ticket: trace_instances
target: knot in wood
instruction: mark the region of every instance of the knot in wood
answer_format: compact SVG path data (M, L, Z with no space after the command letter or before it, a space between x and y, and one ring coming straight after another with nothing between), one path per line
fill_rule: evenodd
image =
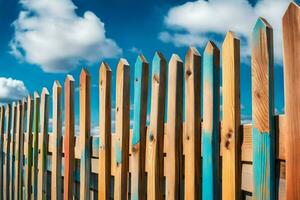
M156 74L154 74L153 79L155 82L159 84L159 76Z

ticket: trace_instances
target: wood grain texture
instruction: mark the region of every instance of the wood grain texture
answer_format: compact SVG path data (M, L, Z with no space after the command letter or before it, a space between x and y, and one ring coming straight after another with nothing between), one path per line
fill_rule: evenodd
M232 32L228 32L223 43L222 48L222 99L223 97L222 106L222 111L223 117L221 135L222 164L222 199L226 199L239 200L240 198L241 169L240 156L240 122L240 53L240 42L238 38L236 38Z
M148 175L147 178L147 200L162 200L163 198L162 183L163 185L163 163L164 157L163 153L164 135L164 126L165 106L166 84L166 61L162 53L156 52L153 59L152 64L152 87L151 102L150 121L149 130L147 136L147 143L146 147L147 151L146 167Z
M29 95L28 94L27 102L28 106L27 111L27 120L26 118L27 124L27 129L25 134L25 138L24 145L25 145L24 149L25 169L25 183L24 199L31 199L31 193L32 177L31 172L32 174L32 134L33 114L33 100L31 96Z
M219 54L220 54L218 49L214 43L210 41L207 45L204 52L203 69L203 116L202 139L202 152L203 162L202 175L203 179L202 188L202 199L219 199L220 192L219 161L220 152L219 149L219 111L220 107L219 100L220 91L219 78L219 67L220 61Z
M130 165L132 169L131 178L131 200L142 200L146 198L145 193L145 187L146 189L145 180L145 170L146 136L146 129L147 107L148 83L149 65L147 61L143 55L139 55L137 59L135 64L134 87L134 103L133 118L134 122L133 127L133 133L131 143L132 143L131 150L131 161Z
M183 137L184 150L185 160L185 190L184 188L185 199L199 199L201 194L200 187L201 189L201 182L200 178L201 170L200 166L201 162L201 132L200 121L201 123L200 114L200 108L201 102L200 98L201 90L201 57L199 53L195 47L190 47L186 54L185 61L185 123L185 129Z
M9 160L10 164L9 179L9 199L14 199L14 188L15 184L14 180L15 166L15 147L16 133L16 129L17 111L17 106L15 102L13 102L12 107L11 128L11 132L9 133L11 138L10 143L10 151Z
M300 165L300 118L300 93L299 89L300 81L299 76L300 78L300 56L300 8L295 2L291 2L286 12L283 17L282 21L283 27L283 39L284 61L284 80L285 102L285 111L288 137L286 137L286 181L287 179L286 187L287 191L286 194L286 198L292 200L296 199L300 199L300 175L299 171Z
M167 170L165 171L166 181L166 200L176 200L180 199L181 193L180 191L182 187L182 157L182 116L183 94L183 63L177 54L173 54L169 63L168 92L168 99L167 110L168 108L167 117L167 123L166 140L167 144L165 165Z
M24 151L25 144L24 146L25 140L25 135L27 124L26 125L27 119L27 99L24 97L22 101L22 108L23 108L21 117L22 117L21 131L20 138L20 144L19 148L20 152L20 177L19 182L20 186L18 190L18 194L20 199L23 199L25 195L25 190L23 189L24 185L25 176L24 163L24 155L25 149Z
M100 115L99 122L100 131L99 136L99 163L98 184L98 199L108 200L110 199L111 171L111 94L111 83L112 73L110 68L107 63L103 62L100 67L99 74L100 79L99 82L99 114Z
M64 90L65 92L65 124L64 147L64 200L68 200L73 199L74 183L75 160L74 148L75 140L75 124L74 101L74 86L75 82L73 77L70 75L68 75L65 80Z
M61 177L62 157L62 88L59 82L55 81L53 85L53 97L52 95L53 102L52 106L53 110L52 114L53 120L53 129L52 136L54 140L54 144L55 148L53 149L52 156L52 160L51 167L52 165L51 178L51 199L56 200L61 200L62 198L62 181Z
M33 126L33 147L32 151L33 151L32 170L32 199L37 200L38 176L38 166L39 144L39 127L40 101L40 97L38 93L36 92L34 92L34 107Z
M48 132L49 112L49 93L47 89L43 87L41 95L40 117L40 135L38 163L38 191L37 196L39 200L43 200L46 199L47 189L48 191L47 184L47 163L48 143Z
M262 18L259 18L254 27L252 34L252 57L251 61L252 65L252 112L253 126L252 130L253 158L253 199L275 199L275 155L274 136L275 138L274 129L274 97L273 93L274 83L273 70L274 72L273 55L273 32L272 28L266 20Z
M115 183L114 188L114 199L119 200L126 200L128 197L128 183L127 185L129 166L129 141L130 119L130 68L128 63L126 59L121 59L117 67L116 84L116 139L114 143L115 155L114 164L116 167Z
M7 104L5 110L5 126L4 145L4 150L3 154L4 156L3 177L3 185L4 189L3 194L3 199L9 199L9 186L10 178L9 174L10 170L10 142L11 136L10 138L11 126L11 105L9 104Z
M80 124L79 122L80 130L79 136L80 144L80 200L90 199L90 173L91 175L90 168L90 157L91 159L90 152L90 122L91 124L90 117L90 76L87 70L83 69L81 72L80 77L80 89L79 93L80 99Z
M17 108L17 113L16 138L15 158L15 171L14 176L15 174L14 195L14 199L18 200L19 198L18 192L20 185L20 148L20 140L22 121L22 105L21 101L18 101Z
M0 199L3 199L3 170L4 154L2 153L3 151L4 142L4 138L5 118L5 108L6 107L2 106L0 108Z

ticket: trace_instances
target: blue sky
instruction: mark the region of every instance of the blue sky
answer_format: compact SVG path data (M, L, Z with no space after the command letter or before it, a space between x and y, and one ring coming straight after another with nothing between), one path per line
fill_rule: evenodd
M196 46L202 56L205 44L209 40L214 40L220 49L226 31L233 30L241 39L241 98L242 118L249 120L251 116L251 78L249 37L253 26L258 16L263 16L270 22L274 29L275 65L275 102L276 112L282 113L284 105L283 98L283 78L281 37L281 17L289 2L285 0L272 1L268 0L253 1L241 0L231 0L227 1L217 0L206 1L162 0L103 0L99 1L91 0L34 0L10 1L0 0L0 24L1 28L0 47L0 103L10 102L35 91L41 92L42 87L47 87L51 93L54 80L58 80L62 85L67 74L72 74L76 80L76 87L78 87L79 74L82 67L86 67L92 76L92 126L97 128L98 118L98 71L101 61L107 61L113 72L113 81L115 81L115 69L120 57L126 58L131 66L131 74L134 74L134 64L138 54L143 53L150 64L155 51L161 51L168 61L172 53L177 53L183 59L189 45ZM78 121L78 93L76 92L76 117ZM131 92L131 99L133 104L133 86ZM113 106L114 104L115 93L113 90Z

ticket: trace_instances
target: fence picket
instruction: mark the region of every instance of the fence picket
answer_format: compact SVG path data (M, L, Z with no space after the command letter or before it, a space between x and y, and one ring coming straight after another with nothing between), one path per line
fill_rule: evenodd
M223 99L222 103L223 117L221 135L222 161L222 199L226 199L239 200L240 198L241 175L240 150L240 80L240 42L238 38L236 38L232 32L228 32L223 43L222 48L222 93Z
M32 196L34 200L37 200L37 196L38 178L38 158L39 152L38 148L39 142L39 122L40 104L40 98L37 92L34 92L34 107L33 126L33 151L32 170Z
M4 130L5 124L4 126L5 120L5 110L4 106L1 106L0 109L1 109L0 112L0 199L3 199L3 168L4 156L3 152L4 138Z
M20 188L19 186L18 194L20 199L24 199L23 198L25 194L24 185L25 187L25 180L24 161L24 150L25 144L24 146L25 139L25 135L27 124L26 125L27 119L27 100L24 96L22 103L22 119L20 139L20 160L20 177L19 182Z
M147 107L148 81L149 66L147 61L143 55L139 55L135 64L134 87L134 115L133 119L135 123L133 125L133 131L131 149L131 166L132 170L131 177L131 199L134 200L138 199L141 200L145 199L145 161L146 129Z
M80 79L80 134L80 139L79 137L80 143L80 200L90 199L90 168L91 162L90 157L91 159L90 152L90 76L86 69L81 70Z
M166 65L166 61L162 53L156 52L152 62L152 85L151 104L150 123L147 140L148 150L146 163L148 164L147 169L148 174L147 181L147 200L162 200L163 198L162 184L163 176L163 165L164 157L163 153L164 135L164 124L165 106L166 84L166 72L167 68Z
M185 103L185 129L183 139L184 144L185 166L185 199L200 199L201 190L198 189L201 188L201 183L200 176L201 172L200 168L201 158L201 127L200 110L201 102L200 98L201 88L201 57L199 53L196 48L190 47L186 55L185 62Z
M286 131L289 135L286 139L286 199L300 199L300 175L299 171L300 165L300 136L299 132L300 126L300 95L299 91L300 79L299 80L300 74L300 56L300 6L295 2L291 2L287 10L282 19L283 29L284 71L284 82L285 100L285 104L286 124L287 122Z
M56 200L61 200L62 198L62 181L61 177L62 157L62 88L59 82L55 81L53 85L53 106L52 104L53 110L53 130L52 135L54 143L55 148L53 149L52 156L52 162L51 167L52 165L51 178L51 199Z
M10 178L9 174L10 164L10 141L11 115L11 105L9 104L6 105L5 114L5 123L6 123L4 139L4 153L3 180L3 190L4 188L3 195L3 199L9 199L9 186Z
M13 200L14 198L14 190L15 184L14 186L15 168L15 147L16 129L17 111L17 106L15 102L13 102L12 107L12 116L11 121L12 119L11 128L12 128L9 134L11 134L10 147L10 166L9 177L10 175L9 182L9 199Z
M48 128L49 114L48 116L49 110L49 93L47 89L43 88L41 96L40 117L40 128L41 126L40 133L40 137L41 137L39 146L39 150L40 152L38 158L38 187L39 187L37 191L38 193L38 200L42 200L46 199L47 189L48 191L47 184L47 162L48 142Z
M16 136L15 161L15 182L15 187L14 196L16 200L20 199L19 198L19 188L21 188L20 181L20 143L22 120L22 113L23 107L21 101L19 101L17 107L17 125Z
M209 41L206 47L204 52L203 71L203 116L202 139L202 145L203 167L202 176L203 178L202 199L219 199L220 186L219 167L219 111L220 107L219 100L220 87L219 82L219 50L213 42Z
M100 115L99 122L100 129L99 138L99 163L98 186L98 199L109 200L110 198L110 193L111 159L111 70L107 63L103 62L100 67L99 74L100 79L99 84L99 91L100 97L99 95L100 102L99 111Z
M116 174L115 178L114 193L114 199L119 200L126 200L128 197L128 193L127 189L128 185L129 157L129 142L130 120L130 68L128 63L126 59L121 59L117 67L116 86L116 137L114 146L115 150Z
M66 200L73 199L74 183L75 160L75 152L74 148L75 140L75 128L74 97L74 78L70 75L68 75L65 80L65 84L64 88L65 92L65 124L64 147L64 200Z
M166 200L175 200L180 199L180 190L182 185L181 181L182 177L182 123L183 86L183 63L177 54L173 54L169 63L168 91L168 105L166 140L167 140L166 159L165 165L167 170L165 171L166 179Z

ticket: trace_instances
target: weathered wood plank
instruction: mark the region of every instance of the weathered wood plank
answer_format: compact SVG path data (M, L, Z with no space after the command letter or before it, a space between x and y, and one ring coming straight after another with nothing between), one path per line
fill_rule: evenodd
M9 104L6 105L5 114L5 124L6 122L5 131L4 155L4 159L3 184L4 189L3 194L3 199L9 199L9 186L10 178L9 174L10 170L10 141L11 123L11 105Z
M52 96L53 102L52 106L53 110L53 129L52 136L54 140L54 144L55 148L53 149L52 156L52 161L51 166L52 164L51 181L51 199L56 200L61 200L62 198L62 181L61 177L62 157L62 88L59 82L55 80L53 87L53 98Z
M10 133L8 134L11 134L10 147L10 166L9 177L10 175L9 182L9 199L13 200L14 198L14 190L15 184L14 180L15 174L14 176L15 170L15 148L16 132L16 128L17 110L17 106L15 102L13 102L12 107L12 119L11 117L12 122L11 125L12 129Z
M33 100L31 96L29 95L28 94L27 102L28 106L27 111L27 130L24 136L25 138L24 145L25 145L24 149L25 161L25 183L24 199L31 199L31 195L32 175L31 176L32 168L32 133L33 113Z
M40 98L37 92L34 92L34 107L33 126L33 151L32 170L32 198L35 200L37 200L38 174L38 162L39 146L38 148L39 142L39 123L40 105Z
M240 151L240 89L240 42L238 38L236 38L232 32L228 32L223 43L222 48L222 81L223 79L222 88L222 92L223 102L222 100L223 117L221 133L222 168L222 199L240 200L240 186L241 180L240 172L241 174Z
M162 183L163 185L163 163L164 157L163 153L164 133L164 124L165 106L166 84L166 61L164 57L160 52L156 52L152 62L152 85L151 104L150 123L149 130L147 136L147 143L146 147L147 151L146 162L147 166L146 168L148 173L147 180L147 200L162 200L163 198Z
M114 198L114 199L119 200L126 200L128 197L128 185L127 183L129 167L129 141L130 119L130 68L128 63L126 59L121 59L117 67L116 84L116 138L114 142L114 147L115 157L114 162L116 167L115 172Z
M183 139L184 144L185 166L185 199L200 199L201 191L201 182L200 178L201 170L200 166L201 160L201 143L200 110L201 102L200 98L201 90L201 57L199 53L196 48L190 47L186 55L185 60L185 101L185 129Z
M99 162L98 185L98 199L108 200L110 199L111 169L111 75L111 70L107 63L103 62L100 67L99 74L100 79L99 82L99 96L100 102L99 111L100 115L99 122L100 129L99 138Z
M253 199L275 199L275 155L274 136L275 138L274 129L274 94L273 96L274 80L273 74L274 69L273 58L273 32L272 28L266 20L262 18L259 18L256 23L252 33L252 109L253 126L252 130L253 158Z
M20 175L19 184L20 188L18 190L18 194L20 199L23 199L25 195L24 185L25 183L25 179L24 160L24 155L25 149L24 151L25 144L24 146L25 140L25 135L27 124L26 125L27 119L27 100L24 96L22 103L23 104L22 107L23 108L22 113L22 122L21 126L20 143Z
M80 98L80 125L79 123L80 129L79 137L80 143L80 196L80 200L84 200L90 198L89 186L90 188L90 160L91 156L90 155L90 76L87 70L83 69L81 72L80 77L80 94L79 92Z
M41 126L40 133L39 151L38 162L38 200L42 200L46 199L47 189L48 191L47 184L47 162L48 142L48 128L49 114L48 116L49 110L49 93L47 89L43 88L41 96L40 117L40 128Z
M16 140L15 157L15 183L14 188L15 186L14 196L16 200L20 199L19 198L18 192L20 185L20 140L22 121L22 105L21 101L18 101L17 110L17 123L16 136Z
M300 118L300 93L299 89L300 81L299 76L300 78L300 56L300 8L295 2L291 2L287 10L282 19L283 27L284 72L284 80L285 102L285 111L288 137L285 138L286 146L286 180L287 178L286 189L287 189L286 196L287 199L300 199L300 175L299 171L300 165Z
M64 200L68 200L73 199L74 183L75 160L75 155L74 151L75 147L74 145L75 143L75 123L74 100L74 78L70 75L68 75L65 80L64 91L65 89L65 124L64 147L64 182Z
M202 176L203 178L202 199L219 199L220 188L219 165L219 158L220 154L219 147L219 111L220 107L219 100L220 91L219 78L219 65L220 61L219 56L219 51L215 44L210 41L207 45L204 52L203 71L203 116L202 139L202 147L203 167Z
M133 133L131 143L131 167L132 171L131 176L131 200L142 200L146 198L145 193L145 167L146 133L147 104L148 84L149 64L143 55L139 55L135 64L134 87L134 114L133 118L134 122L133 127Z
M181 170L182 164L182 115L183 93L183 63L177 54L173 54L169 63L168 92L168 99L167 126L166 137L167 147L166 151L167 153L165 161L165 165L167 169L165 172L166 180L166 200L176 200L180 199L181 194L180 192L182 184L182 168Z
M3 168L4 156L3 151L4 141L4 137L5 117L5 108L6 107L2 106L0 108L0 199L3 199Z

